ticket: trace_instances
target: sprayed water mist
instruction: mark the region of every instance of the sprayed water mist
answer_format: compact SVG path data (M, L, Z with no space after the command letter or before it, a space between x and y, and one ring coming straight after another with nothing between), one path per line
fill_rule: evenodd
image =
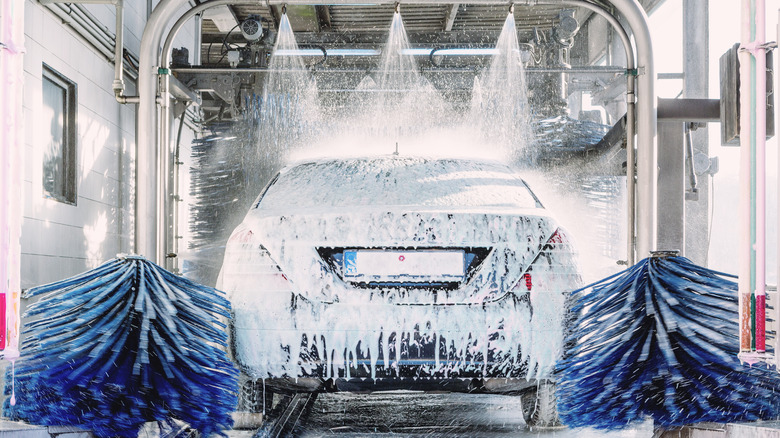
M525 90L525 75L520 57L513 15L508 16L497 45L499 51L490 66L475 82L471 110L459 114L420 73L414 57L404 50L410 48L400 15L396 12L378 70L362 80L349 100L348 110L342 113L327 111L317 99L316 88L300 56L289 56L298 47L286 16L282 17L276 49L262 96L245 96L249 101L246 119L251 127L247 142L256 150L255 157L241 164L250 173L255 165L276 169L291 157L301 159L312 156L385 155L393 152L397 143L402 154L487 156L516 162L527 159L531 135L529 110ZM409 311L402 321L390 302L359 303L369 317L354 320L355 325L337 327L312 325L314 321L329 321L332 311L311 303L301 304L303 319L289 317L289 291L282 291L276 311L272 299L235 304L236 315L253 335L243 354L260 364L251 373L258 377L287 375L295 378L304 370L296 365L301 333L306 333L309 340L327 345L333 373L349 369L349 355L340 360L342 351L354 352L353 358L359 356L361 348L378 349L377 334L389 327L399 336L420 329L429 337L435 332L424 329L431 323L464 336L450 340L456 356L464 360L468 352L480 351L490 344L486 339L500 325L512 329L513 336L491 343L516 361L526 364L526 377L545 376L556 359L560 347L562 295L566 288L553 275L548 281L556 286L553 299L539 294L532 296L534 312L519 313L516 320L503 320L504 309L497 308L476 319L450 318L425 309ZM318 227L331 226L325 219L313 222L307 219L302 226L279 238L288 242ZM248 253L235 253L225 267L235 269L255 263L256 248ZM262 238L273 240L274 224L255 221L247 224L259 228ZM320 277L302 279L307 290L333 290L333 284L319 285ZM258 313L271 313L272 326L257 326ZM377 231L382 233L388 230L387 218L377 218ZM470 337L467 332L473 327L489 327L486 332ZM516 347L518 343L530 346L518 358ZM250 190L252 198L263 188L259 185ZM367 319L377 323L369 327L359 324ZM248 286L240 282L225 286L236 288ZM267 336L256 341L257 330ZM240 227L233 236L248 230ZM248 206L235 213L243 215ZM463 223L464 230L475 228ZM286 346L279 354L277 346ZM512 265L516 272L522 265Z

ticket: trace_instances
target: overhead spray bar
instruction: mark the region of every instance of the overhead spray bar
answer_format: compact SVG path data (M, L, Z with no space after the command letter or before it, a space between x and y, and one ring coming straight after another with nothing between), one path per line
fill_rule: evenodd
M210 0L193 7L183 14L169 30L162 52L163 34L187 0L162 0L150 15L141 40L138 89L141 100L138 112L138 148L136 169L143 169L151 174L146 177L136 175L137 198L136 219L136 252L160 262L165 259L165 246L161 240L167 235L165 216L157 213L167 211L170 201L167 189L168 159L157 158L159 153L168 153L168 124L170 120L170 63L173 38L187 20L206 9L222 5L257 4L257 0ZM626 50L627 66L627 125L629 221L628 262L633 265L635 253L643 257L655 249L657 208L656 203L657 170L655 137L656 119L652 48L646 14L637 0L612 0L608 1L626 22L635 42L635 46L631 44L628 33L614 15L601 4L585 0L525 0L509 2L510 8L514 5L542 5L575 6L586 8L604 17L617 32ZM265 5L328 5L334 2L305 0L265 0ZM455 4L460 2L435 0L393 1L367 2L374 4L438 4ZM469 4L508 4L497 0L472 0ZM367 0L339 0L339 5L366 4ZM636 132L636 191L634 185L634 140ZM161 99L159 118L155 106L158 94ZM634 245L634 229L636 229L636 240Z
M170 69L172 73L253 73L290 72L298 70L253 67L176 67ZM570 68L562 67L533 67L525 69L525 74L548 73L592 74L622 74L626 70L622 68L600 67L575 67ZM463 73L473 73L477 70L473 68L448 68L434 67L432 68L425 68L422 73L458 74ZM312 69L312 73L365 73L368 71L363 68L330 68L322 70ZM402 72L405 70L398 70Z

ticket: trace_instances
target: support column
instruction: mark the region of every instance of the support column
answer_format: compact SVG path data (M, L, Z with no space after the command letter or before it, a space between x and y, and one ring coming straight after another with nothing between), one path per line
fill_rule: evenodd
M683 0L683 98L708 98L709 54L708 50L709 36L709 0ZM690 196L685 203L685 237L684 254L696 264L702 266L707 266L709 227L710 223L709 208L710 186L710 174L705 172L709 169L701 169L701 163L706 163L709 167L709 150L708 133L706 129L699 129L691 132L693 143L694 162L699 165L697 172L706 171L700 175L697 182L697 196ZM685 189L691 189L688 184Z
M658 121L658 212L657 249L662 250L682 250L686 239L685 220L685 174L684 121Z
M22 193L23 187L22 171L24 165L22 152L24 148L23 88L24 74L23 66L24 46L24 0L4 0L0 5L0 348L5 359L13 360L18 357L20 291L21 293L21 246L20 242L23 211Z

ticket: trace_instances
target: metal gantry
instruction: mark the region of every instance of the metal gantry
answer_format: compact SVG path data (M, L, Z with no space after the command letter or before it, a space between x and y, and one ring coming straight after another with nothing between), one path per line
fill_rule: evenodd
M185 22L208 8L226 5L255 4L245 0L210 0L183 12L184 0L163 0L155 9L149 18L141 40L138 88L139 92L137 169L136 184L137 196L135 246L137 252L160 262L164 261L169 253L171 228L169 217L172 202L170 189L171 155L168 127L170 120L170 60L172 40L176 33ZM612 0L608 9L598 2L585 0L527 0L513 3L533 7L542 5L583 7L600 14L610 23L623 43L628 63L626 87L628 162L634 162L633 154L636 149L636 186L634 187L633 165L628 166L628 192L629 210L627 214L628 232L627 250L630 263L655 249L657 213L656 192L656 165L655 124L656 116L652 48L646 14L637 0ZM400 4L436 5L455 5L452 1L417 0ZM310 0L277 1L267 1L268 6L310 4ZM477 5L508 5L505 1L477 0L469 3ZM364 0L339 1L339 6L367 4ZM166 33L165 29L175 19L174 26ZM630 41L629 36L634 36L634 45Z

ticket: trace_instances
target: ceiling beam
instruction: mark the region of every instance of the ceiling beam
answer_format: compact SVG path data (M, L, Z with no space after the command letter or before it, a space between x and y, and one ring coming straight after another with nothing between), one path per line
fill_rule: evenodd
M236 22L236 23L240 24L241 22L237 13L233 5L227 5L225 6L229 9L228 10L233 17Z
M658 6L659 7L663 2L664 4L665 0L640 0L640 3L643 7L648 15L652 14Z
M318 26L318 31L331 31L331 20L329 6L327 5L316 5L315 8Z
M459 3L454 3L449 6L446 17L445 22L444 29L442 29L446 32L451 32L456 17L458 12L459 7Z
M278 30L280 25L281 13L281 7L278 5L270 5L269 7L269 11L272 17L274 24L276 30Z

